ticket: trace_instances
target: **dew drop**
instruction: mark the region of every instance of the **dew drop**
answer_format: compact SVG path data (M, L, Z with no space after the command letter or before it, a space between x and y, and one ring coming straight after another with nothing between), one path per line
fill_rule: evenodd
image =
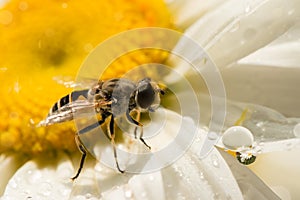
M28 8L29 7L27 2L25 1L21 1L19 4L18 8L22 11L26 11Z
M150 181L153 181L154 180L154 176L152 175L150 175L149 178Z
M219 160L217 156L218 155L212 155L211 157L212 165L217 168L221 167L220 166L219 164Z
M14 189L16 189L18 186L17 181L16 183L15 179L12 179L9 183L10 187Z
M85 199L91 199L92 198L92 194L88 193L86 194L85 195Z
M208 134L208 138L211 140L216 140L218 138L218 134L214 132L209 132Z
M39 190L39 194L43 195L44 196L50 196L52 192L53 188L51 184L47 182L42 182L44 183L41 183Z
M130 188L126 188L124 192L124 194L125 198L130 199L133 197L133 193L131 189Z
M38 181L42 176L40 172L36 171L34 172L30 170L28 170L27 175L27 180L29 183L34 184L38 182Z
M61 7L62 5L62 9L63 7L64 9L68 8L68 3L64 3L66 2L62 3Z
M204 180L204 173L202 171L200 174L200 179Z
M245 9L245 13L249 13L251 9L251 8L248 4Z
M234 23L231 29L230 28L230 32L232 32L232 33L237 31L240 27L240 22L239 21L235 23Z
M293 132L295 136L296 137L300 138L300 123L299 123L295 125L293 131Z

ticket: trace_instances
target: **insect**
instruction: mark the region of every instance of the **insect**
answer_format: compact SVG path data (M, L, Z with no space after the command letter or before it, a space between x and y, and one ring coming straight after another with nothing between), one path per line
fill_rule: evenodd
M75 180L79 176L84 164L87 153L86 149L80 140L79 135L86 133L98 127L107 121L108 127L107 135L111 142L113 149L116 166L119 172L123 173L125 171L120 169L118 162L114 138L115 138L115 132L114 128L115 124L115 118L125 115L128 121L136 126L134 132L136 138L136 133L137 127L141 127L141 133L138 139L151 150L151 147L144 141L142 125L139 121L141 112L153 112L160 106L160 95L164 95L164 90L159 87L159 84L147 77L141 80L136 83L128 79L122 78L116 78L105 81L100 81L89 89L75 91L63 97L57 102L53 106L50 110L47 118L39 123L40 126L47 126L52 124L64 122L72 120L76 117L86 114L88 108L93 108L96 114L101 116L100 120L78 131L75 137L75 140L79 150L82 154L79 167L76 174L71 180ZM135 120L131 115L131 112L136 112L137 116Z

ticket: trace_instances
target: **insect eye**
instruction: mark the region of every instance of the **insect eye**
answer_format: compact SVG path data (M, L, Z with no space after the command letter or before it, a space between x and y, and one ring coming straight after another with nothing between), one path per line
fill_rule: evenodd
M144 109L146 109L151 106L155 99L155 92L153 88L150 83L146 83L142 85L141 85L138 90L137 95L137 102L140 107Z

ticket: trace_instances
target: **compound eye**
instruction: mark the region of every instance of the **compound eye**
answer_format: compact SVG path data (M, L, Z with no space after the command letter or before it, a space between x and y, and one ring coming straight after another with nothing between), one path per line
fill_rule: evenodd
M138 90L137 97L137 102L139 106L143 109L146 109L150 107L154 101L155 99L155 92L153 88L150 83L146 83L146 84L141 85Z

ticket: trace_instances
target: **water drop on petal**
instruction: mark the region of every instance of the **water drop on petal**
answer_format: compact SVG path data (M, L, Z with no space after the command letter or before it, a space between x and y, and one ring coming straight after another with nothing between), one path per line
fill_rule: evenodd
M254 139L253 135L250 130L244 127L240 126L234 126L229 128L224 132L224 133L222 137L222 141L225 146L230 149L234 149L245 146L252 146Z
M293 130L294 135L299 138L300 138L300 123L299 123L297 124L296 124Z

